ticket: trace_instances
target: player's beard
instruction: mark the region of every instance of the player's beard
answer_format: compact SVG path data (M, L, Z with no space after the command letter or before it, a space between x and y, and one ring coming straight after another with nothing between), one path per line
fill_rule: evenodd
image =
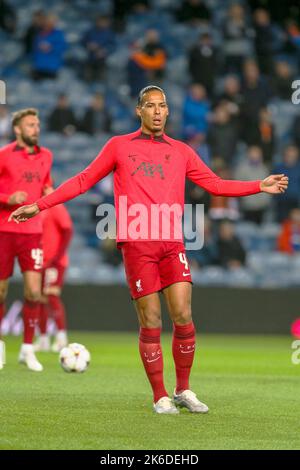
M30 137L24 134L21 134L21 137L24 143L29 146L34 147L32 146L38 145L38 141L39 137Z

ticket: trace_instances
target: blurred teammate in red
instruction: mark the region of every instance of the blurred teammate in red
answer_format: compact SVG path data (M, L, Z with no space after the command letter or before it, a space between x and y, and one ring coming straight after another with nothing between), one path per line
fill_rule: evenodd
M42 213L43 227L43 248L44 254L43 287L43 297L41 305L39 325L40 329L40 336L35 344L35 351L50 351L50 340L47 331L47 321L49 316L54 319L57 329L56 337L52 346L52 352L59 352L63 347L67 345L66 318L64 305L61 296L64 280L65 272L68 266L69 262L67 251L71 241L73 232L73 226L71 218L65 206L61 205L57 205ZM52 187L46 190L46 194L53 192Z
M12 276L15 258L17 258L23 275L24 283L24 304L23 309L24 337L19 356L19 361L26 364L29 369L40 372L43 368L35 356L32 343L36 324L39 314L39 304L41 292L41 274L43 263L42 238L42 223L41 216L31 220L29 224L19 225L8 223L8 217L19 205L25 202L31 203L44 194L45 189L51 186L50 174L52 162L52 153L47 149L39 146L40 124L37 110L30 108L14 112L12 123L14 132L17 140L0 149L0 245L1 249L0 262L0 325L4 314L4 305L8 289L8 280ZM0 368L5 361L3 341L0 341Z
M288 179L283 175L270 176L262 181L243 181L223 180L212 172L189 146L166 135L164 131L169 110L163 90L155 86L150 86L140 91L136 112L141 120L141 128L136 132L126 135L113 137L104 147L95 160L83 171L66 182L49 195L42 198L35 203L16 210L9 219L21 222L31 218L43 210L73 198L86 191L110 172L114 171L114 190L118 232L117 241L122 251L127 279L137 312L140 325L139 349L145 370L153 391L154 403L154 412L164 414L178 414L177 406L186 407L190 412L207 413L208 407L190 390L189 379L195 351L195 332L191 310L191 275L182 239L171 235L175 232L170 230L170 237L166 239L163 232L163 224L158 227L151 222L149 227L149 215L160 205L162 218L167 222L169 209L175 206L183 211L185 182L186 177L212 194L227 196L244 196L262 192L277 194L284 192L288 184ZM172 349L176 372L176 387L171 400L164 385L162 348L160 343L161 325L161 309L159 291L163 292L174 327ZM143 229L141 236L137 237L131 232L132 218L136 220L137 203L141 214L139 224ZM124 195L127 199L127 207L123 207ZM176 224L178 228L181 223L181 216ZM172 229L176 223L172 218Z

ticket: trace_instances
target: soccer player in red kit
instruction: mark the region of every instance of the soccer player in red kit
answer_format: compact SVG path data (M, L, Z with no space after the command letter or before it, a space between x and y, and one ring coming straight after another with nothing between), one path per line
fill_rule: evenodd
M134 301L140 325L139 348L142 361L153 391L155 412L165 414L178 414L177 406L186 408L192 412L206 413L209 407L201 403L194 392L190 390L189 379L195 351L195 332L191 310L191 275L182 240L171 237L167 241L160 227L148 227L144 220L139 220L145 232L139 239L129 231L137 205L144 207L146 215L159 205L163 207L162 214L168 214L168 209L175 204L183 209L185 181L186 177L214 195L233 196L245 196L261 192L278 194L286 190L289 180L283 175L273 175L261 181L244 182L229 180L223 180L212 172L189 146L168 136L164 132L166 122L169 112L164 91L156 86L145 87L140 93L136 111L141 120L141 128L134 133L111 138L96 158L86 169L63 184L51 194L40 199L36 203L19 208L11 215L10 220L22 222L36 215L41 211L75 197L86 191L110 172L114 171L114 190L118 232L117 241L122 251L127 279L132 297ZM163 292L174 327L172 349L176 372L176 385L172 401L164 385L162 348L160 343L161 327L161 309L159 295L159 291ZM123 208L124 195L127 199L127 209ZM124 230L124 218L126 214L127 225Z
M52 352L58 352L67 345L66 321L65 308L61 296L65 273L69 263L67 251L72 238L73 230L73 224L68 211L64 205L57 205L48 210L41 213L43 224L43 251L44 255L43 286L42 290L43 296L41 305L39 325L40 329L40 336L35 344L35 351L50 351L50 341L47 332L47 321L49 316L54 319L57 329L56 337L52 347ZM53 192L53 188L50 188L45 191L46 194Z
M23 275L24 283L24 303L23 310L24 336L19 357L19 362L24 363L32 370L40 372L43 368L35 356L32 343L36 324L39 314L39 304L41 292L41 274L43 262L42 239L42 227L41 216L31 220L28 224L19 225L8 223L8 217L19 205L25 202L32 203L43 195L45 188L51 186L50 172L52 163L52 153L47 149L39 146L40 126L37 109L29 108L14 113L12 123L16 137L15 141L0 149L0 245L1 249L0 262L0 324L4 314L4 304L8 289L8 281L13 273L14 261L17 257Z

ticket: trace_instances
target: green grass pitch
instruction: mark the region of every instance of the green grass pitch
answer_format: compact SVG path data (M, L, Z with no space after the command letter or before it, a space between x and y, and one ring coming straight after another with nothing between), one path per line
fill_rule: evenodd
M197 350L190 386L211 409L208 415L194 415L185 410L178 415L164 416L154 414L152 410L152 396L138 355L137 334L116 334L78 333L72 332L69 339L84 344L91 352L92 360L89 370L83 374L67 374L59 367L57 354L41 352L38 356L46 369L41 373L34 373L16 362L20 339L11 337L6 339L7 353L7 364L0 374L0 449L122 449L164 450L239 449L299 449L300 397L300 365L293 365L291 361L291 337L222 336L198 335ZM166 387L172 393L175 378L171 349L171 336L165 334L163 341Z

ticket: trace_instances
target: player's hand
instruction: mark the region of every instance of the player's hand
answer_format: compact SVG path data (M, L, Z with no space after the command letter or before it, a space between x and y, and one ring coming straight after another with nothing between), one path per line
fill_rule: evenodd
M23 204L27 199L28 194L24 191L16 191L15 193L11 194L8 200L8 205L14 206L13 205Z
M15 221L16 223L23 222L37 215L40 211L37 204L33 203L35 204L27 205L23 206L17 209L13 212L10 215L8 221Z
M268 177L261 181L260 186L261 191L264 192L271 194L280 194L285 192L288 186L288 177L283 174L278 174L280 175L271 175Z

